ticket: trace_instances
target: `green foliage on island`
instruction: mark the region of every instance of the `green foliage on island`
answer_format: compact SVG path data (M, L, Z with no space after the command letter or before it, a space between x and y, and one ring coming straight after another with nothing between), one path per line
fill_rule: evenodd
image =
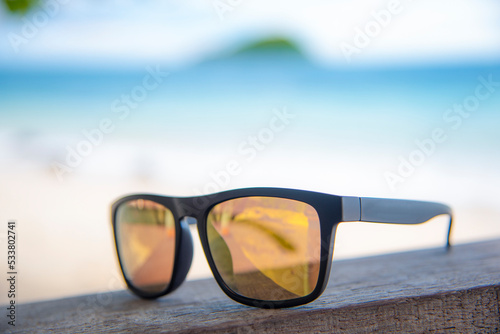
M3 2L8 11L14 13L21 13L21 14L26 12L36 4L37 4L38 0L3 0Z
M270 51L277 52L275 51L281 52L285 52L301 54L300 49L294 43L287 39L279 37L269 38L261 40L255 42L245 46L234 53L235 55L239 54L253 52Z

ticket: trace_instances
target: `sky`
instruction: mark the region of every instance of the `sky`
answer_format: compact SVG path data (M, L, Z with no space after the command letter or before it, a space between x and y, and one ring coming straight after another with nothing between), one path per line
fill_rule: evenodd
M413 1L409 0L301 1L227 0L151 1L118 0L112 1L50 0L48 7L37 7L23 17L7 15L4 9L0 12L0 67L53 66L87 67L91 66L141 66L151 62L179 66L190 65L211 56L226 52L250 41L271 36L285 36L297 43L312 61L328 66L387 66L415 64L470 63L495 62L500 54L500 2L493 0L444 0L437 2L429 0Z

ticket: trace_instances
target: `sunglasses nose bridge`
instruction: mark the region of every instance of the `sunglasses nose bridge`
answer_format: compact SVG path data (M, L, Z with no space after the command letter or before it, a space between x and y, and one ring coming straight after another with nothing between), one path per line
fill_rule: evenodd
M189 226L190 221L194 220L194 223L196 223L196 219L192 217L185 216L180 221L180 229L179 231L180 235L178 249L178 253L176 256L176 261L173 274L171 286L171 291L173 291L181 285L184 281L190 268L192 262L193 256L193 242Z

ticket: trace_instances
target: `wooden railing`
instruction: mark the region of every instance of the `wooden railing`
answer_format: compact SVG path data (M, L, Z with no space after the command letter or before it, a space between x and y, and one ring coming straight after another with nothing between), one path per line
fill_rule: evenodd
M7 327L5 319L1 320L0 332L25 333L49 332L58 333L172 332L177 333L309 333L366 333L370 332L391 333L441 333L445 332L468 333L500 333L500 240L454 246L448 253L444 248L417 251L333 262L329 286L321 297L310 304L289 309L271 310L258 309L240 305L226 297L213 279L186 282L175 293L155 301L141 300L126 291L122 291L28 304L18 306L16 327Z

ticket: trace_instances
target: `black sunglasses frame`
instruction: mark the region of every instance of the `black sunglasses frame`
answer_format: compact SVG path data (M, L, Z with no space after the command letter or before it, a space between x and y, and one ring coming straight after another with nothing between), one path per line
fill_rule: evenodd
M302 190L275 188L246 188L226 191L208 195L192 197L173 197L149 194L135 194L124 197L116 201L112 206L112 221L116 250L123 277L129 289L141 298L154 299L165 295L177 289L185 279L191 265L193 254L193 245L188 223L195 220L203 249L211 270L219 286L229 297L238 302L246 305L263 308L278 308L291 307L306 304L318 298L326 288L329 278L333 255L335 235L338 224L347 221L365 221L362 216L366 213L361 209L363 198L346 197ZM320 266L317 284L313 291L309 295L287 300L261 300L250 298L240 295L229 288L225 283L218 271L209 248L207 232L207 218L209 213L214 206L228 200L252 196L273 197L300 201L311 205L317 212L320 223L321 249ZM147 293L135 287L125 274L124 268L120 257L119 244L116 234L116 219L117 211L121 204L136 199L150 200L166 207L172 212L175 222L175 245L174 266L170 282L164 290L156 293ZM398 205L402 203L413 205L417 204L431 206L432 210L422 217L408 221L404 221L403 224L419 224L437 215L444 214L450 215L450 227L448 233L448 247L451 228L451 209L445 205L431 202L375 199L365 199L368 207L368 200L384 201L387 205L391 200ZM352 218L352 212L346 212L347 208L351 208L353 203L357 205L356 199L359 200L359 209L354 210L354 218L346 221L346 217ZM382 217L376 222L389 223L401 223ZM380 215L377 209L375 215ZM373 214L373 210L366 215Z

